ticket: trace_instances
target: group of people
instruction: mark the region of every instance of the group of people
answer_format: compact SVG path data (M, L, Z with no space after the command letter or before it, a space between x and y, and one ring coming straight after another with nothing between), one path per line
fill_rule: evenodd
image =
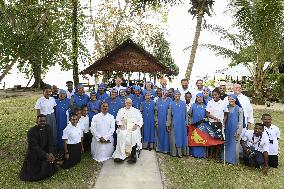
M152 150L178 157L190 155L197 158L215 158L225 161L229 164L238 164L241 157L246 165L262 167L266 175L269 167L278 167L278 143L280 136L280 132L277 126L273 125L269 114L263 114L261 123L254 123L254 130L249 130L254 122L253 111L249 98L242 93L240 84L236 84L231 94L226 94L226 83L223 83L212 91L208 87L204 87L203 80L196 80L196 88L190 88L188 79L182 79L180 89L167 88L167 79L161 79L161 86L155 89L151 82L147 82L142 86L138 84L133 86L123 87L121 78L115 78L116 86L108 90L103 83L98 86L98 91L91 91L89 95L84 91L84 86L79 84L74 90L72 81L66 82L67 90L58 90L54 87L47 86L43 91L43 96L37 100L35 107L37 114L37 124L28 131L28 150L20 174L21 180L32 181L41 180L54 174L59 166L65 169L71 168L80 162L82 153L90 151L94 160L101 162L113 158L115 162L120 163L127 159L128 163L136 163L142 149ZM190 126L212 138L222 141L219 145L191 145L190 141L194 134L188 131Z

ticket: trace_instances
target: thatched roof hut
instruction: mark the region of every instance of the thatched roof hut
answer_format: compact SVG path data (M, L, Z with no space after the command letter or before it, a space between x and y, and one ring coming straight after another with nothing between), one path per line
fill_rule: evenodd
M115 48L104 56L79 73L84 75L88 74L89 75L94 75L96 71L106 71L127 72L134 72L164 74L171 75L172 72L171 69L162 64L158 61L156 57L155 57L140 46L132 41L131 39L128 39L120 45Z

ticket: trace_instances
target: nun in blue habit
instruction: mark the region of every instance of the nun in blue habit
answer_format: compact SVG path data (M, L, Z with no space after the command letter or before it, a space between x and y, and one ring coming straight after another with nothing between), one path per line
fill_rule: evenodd
M100 109L100 107L101 101L99 100L97 100L96 94L98 94L94 91L93 90L90 94L90 100L87 105L88 109L89 124L90 122L91 124L93 116L99 113Z
M63 150L63 139L62 141L63 130L66 128L67 124L67 112L70 107L70 99L66 98L67 96L66 91L61 89L59 91L59 98L55 100L57 105L55 107L56 124L57 134L57 150Z
M157 145L156 150L163 153L168 153L170 149L169 136L169 131L166 125L167 121L168 112L170 104L172 100L168 97L167 96L167 90L163 90L162 93L162 97L158 98L157 102L156 103L156 108L155 120L157 127Z
M86 94L85 94L84 90L84 86L82 84L78 84L77 86L77 90L71 98L71 107L73 111L76 108L83 108L81 107L86 106L89 101L90 100L88 95Z
M204 87L203 92L204 97L203 97L205 104L208 104L209 101L212 100L211 93L210 89L208 87Z
M119 94L119 98L121 101L122 107L125 107L125 102L128 97L127 96L126 89L120 89Z
M155 111L155 104L153 100L151 98L151 93L149 92L147 92L145 96L145 99L142 103L141 101L141 106L140 110L142 114L143 120L143 125L142 129L143 133L143 147L144 149L148 148L151 151L153 149L155 141L155 125L154 120L155 114L154 109Z
M206 117L206 100L205 102L203 93L198 93L196 96L196 100L189 111L189 113L191 117L191 123L194 124L202 120ZM205 158L206 156L206 147L202 146L194 146L192 147L191 148L191 154L193 157L200 158ZM204 132L208 133L207 128L207 123L201 123L197 125L194 126Z
M110 93L110 97L105 100L108 103L109 107L109 113L114 116L115 119L117 115L119 109L122 108L122 104L120 98L118 96L118 91L114 88L112 89L111 89Z
M144 101L144 98L142 94L141 93L141 87L137 85L138 86L135 86L134 90L134 94L131 99L133 104L132 106L137 109L140 110L140 106L142 101Z
M175 100L171 101L168 113L167 122L167 126L169 127L170 133L170 153L172 156L176 156L180 158L184 155L188 155L189 153L188 143L187 130L186 121L187 111L185 102L180 100L180 96L181 94L178 90L174 90L174 99Z
M104 83L101 83L100 85L99 83L97 95L97 100L100 100L101 102L107 99L108 97L109 99L109 95L106 93L105 88L106 88Z
M144 90L142 91L142 95L145 96L147 92L148 94L148 91L151 95L151 98L153 101L156 95L156 91L153 89L153 85L152 82L148 81L145 83Z
M239 161L240 138L242 131L244 123L244 120L243 111L239 101L236 95L231 93L228 97L229 103L228 108L227 119L225 125L225 152L226 158L225 156L225 161L230 164L237 164ZM222 159L224 159L224 152L222 155Z

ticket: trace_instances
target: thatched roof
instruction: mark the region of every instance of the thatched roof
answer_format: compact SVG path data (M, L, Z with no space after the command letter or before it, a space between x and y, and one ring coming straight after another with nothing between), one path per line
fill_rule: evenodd
M170 69L162 64L152 55L144 49L130 39L128 39L108 53L103 57L95 62L84 70L79 73L84 74L94 75L95 71L108 71L133 72L152 73L156 73L169 74L171 73Z

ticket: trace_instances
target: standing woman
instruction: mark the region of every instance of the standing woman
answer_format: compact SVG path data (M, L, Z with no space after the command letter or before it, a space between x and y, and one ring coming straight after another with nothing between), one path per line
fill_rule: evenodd
M89 123L93 122L92 121L93 116L99 113L101 101L99 100L97 100L96 94L98 94L94 91L93 90L90 94L90 100L87 105L88 109Z
M241 132L242 134L243 124L243 111L238 100L236 95L232 94L228 95L228 97L229 102L227 117L225 125L225 134L226 138L225 145L226 145L225 152L225 161L231 164L237 164L239 161L240 138ZM221 158L224 159L224 153Z
M86 94L85 94L84 90L84 86L82 84L78 84L77 87L77 92L73 93L75 94L71 97L71 109L74 110L76 108L83 108L81 107L86 106L89 101L90 100L88 95Z
M134 94L131 99L133 103L133 104L132 106L137 109L140 110L140 107L141 103L144 99L143 95L141 93L141 88L138 84L137 86L135 86L134 90Z
M67 98L67 95L65 90L60 89L59 92L59 98L55 100L57 105L55 109L56 116L57 134L57 149L61 151L62 149L63 151L63 139L62 141L63 130L66 128L67 124L67 112L70 107L70 99Z
M151 93L149 92L147 92L145 96L145 101L141 102L141 108L140 110L142 114L144 124L142 129L143 131L143 149L144 149L148 148L150 152L153 148L155 140L155 131L154 116L155 104L153 100L151 100Z
M153 88L153 84L149 81L148 80L145 84L144 90L142 92L143 97L144 95L145 97L146 93L150 93L151 95L151 99L154 100L155 95L156 97L156 92Z
M191 124L196 125L194 126L202 131L207 133L207 123L202 122L202 121L206 116L206 102L204 102L204 97L203 93L198 93L196 96L196 102L194 103L189 111L189 114L191 118ZM206 156L206 147L202 146L194 146L192 147L191 148L191 154L193 157L200 158L205 158ZM190 135L189 137L191 137Z
M108 97L109 99L109 96L106 92L105 88L106 88L104 83L101 83L100 85L99 83L97 95L97 99L101 101L101 102L107 99Z
M62 138L64 141L64 150L65 156L62 166L63 169L68 169L74 166L81 161L81 155L84 151L83 144L83 133L80 128L77 127L78 120L78 116L75 114L71 114L69 121L70 121L67 127L63 130L63 134Z
M163 90L162 93L162 97L159 98L156 103L155 121L157 126L157 131L158 135L157 142L157 146L156 150L163 153L168 153L170 149L169 138L169 131L166 125L167 121L167 117L171 99L167 97L167 90Z
M125 107L125 102L128 97L127 96L126 89L121 89L119 92L119 99L120 97L122 107Z
M187 113L186 106L185 102L180 100L180 96L181 94L178 90L174 90L174 101L171 101L168 113L167 124L169 128L170 134L170 153L172 156L176 156L180 158L184 155L188 155L188 143L187 136L186 119Z
M228 112L226 102L220 99L220 93L221 95L219 88L215 88L212 92L213 100L210 100L207 105L206 110L206 115L209 119L209 121L214 128L216 132L216 138L223 139L223 131L226 120L226 114L224 113ZM221 150L221 145L217 145L215 148L215 153L212 154L215 159L220 160Z
M212 98L210 93L211 93L210 89L208 87L204 87L203 91L204 99L205 103L208 104L208 103Z

